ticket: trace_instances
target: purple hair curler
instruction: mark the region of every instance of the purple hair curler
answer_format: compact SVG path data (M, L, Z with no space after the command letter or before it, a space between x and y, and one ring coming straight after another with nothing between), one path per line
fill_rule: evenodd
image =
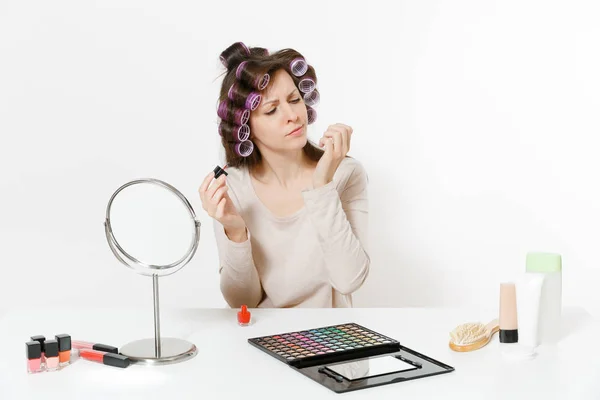
M242 61L238 66L236 70L236 77L238 80L241 79L241 74L243 70L248 62L249 61Z
M305 60L305 59L301 57L298 57L293 60L292 60L290 64L290 68L293 74L298 77L304 75L308 69L308 65Z
M316 85L315 81L311 78L303 78L298 84L299 90L303 92L304 93L309 93L313 91L315 89Z
M228 116L228 103L224 100L219 103L219 104L217 112L218 116L223 120L226 120Z
M254 146L253 142L249 140L247 140L240 142L236 143L235 148L234 147L236 154L237 154L242 157L246 157L250 155L253 152Z
M243 42L239 42L244 48L246 51L249 56L251 53L249 49Z
M244 100L244 94L238 92L239 88L237 82L233 83L228 91L228 98L233 102L238 104L243 102L245 107L253 111L259 106L262 96L256 92L252 92L247 95Z
M231 86L229 90L228 91L228 95L227 95L229 99L233 101L235 98L235 90L233 89L237 89L237 84L234 82Z
M233 136L235 140L241 142L249 139L250 133L250 127L246 124L244 125L234 125L231 131ZM218 128L219 136L224 137L226 132L230 131L224 123L220 123Z
M248 139L250 135L250 130L249 126L246 124L238 127L236 125L236 129L234 131L238 132L237 133L237 141L242 142L248 140Z
M261 101L262 97L260 94L252 92L247 98L245 104L246 108L247 108L253 111L254 110L258 107Z
M237 109L234 114L234 122L238 125L246 125L249 119L250 114L250 110L248 109Z
M270 80L270 74L266 73L253 79L250 73L246 72L246 67L249 61L244 61L239 64L236 70L236 78L259 90L263 90L268 84Z
M308 106L312 106L316 105L319 101L320 99L320 95L318 91L314 90L310 92L305 94L303 98L306 105Z
M263 75L263 76L259 81L257 85L258 90L262 90L266 88L270 80L270 75L267 73Z
M307 123L310 124L314 123L315 122L317 117L317 113L316 110L309 106L307 106L307 115L308 119Z

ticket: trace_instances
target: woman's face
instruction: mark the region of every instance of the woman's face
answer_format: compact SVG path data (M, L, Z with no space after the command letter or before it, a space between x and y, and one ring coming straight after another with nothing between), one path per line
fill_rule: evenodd
M251 138L259 148L267 148L273 151L282 151L302 149L307 142L307 110L300 92L295 85L290 75L282 69L275 72L268 87L263 91L261 103L251 114L249 123L251 132Z

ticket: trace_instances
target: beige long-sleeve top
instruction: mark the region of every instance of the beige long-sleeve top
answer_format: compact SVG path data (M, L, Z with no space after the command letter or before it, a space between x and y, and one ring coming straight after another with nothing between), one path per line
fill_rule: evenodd
M320 308L352 306L352 295L363 283L368 276L370 265L367 240L368 236L368 214L367 177L366 171L358 161L348 157L342 161L335 174L332 182L322 187L303 191L304 207L291 215L281 217L272 213L257 196L246 168L229 168L227 177L228 193L234 204L246 223L249 238L241 243L231 241L227 236L222 225L216 219L213 224L219 255L219 268L221 292L229 305L236 308L244 304L250 307L283 308L288 307L309 307Z

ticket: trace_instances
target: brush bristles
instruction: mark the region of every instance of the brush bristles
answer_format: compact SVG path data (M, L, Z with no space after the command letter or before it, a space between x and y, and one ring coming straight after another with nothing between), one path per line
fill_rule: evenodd
M466 345L474 343L484 338L486 334L486 329L484 324L480 323L466 323L456 327L450 334L452 342L458 345Z

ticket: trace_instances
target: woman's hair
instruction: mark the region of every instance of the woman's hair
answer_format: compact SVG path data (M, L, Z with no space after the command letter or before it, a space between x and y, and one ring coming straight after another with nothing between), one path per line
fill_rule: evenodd
M319 99L319 93L316 88L317 78L314 68L308 64L300 53L292 49L284 49L272 54L266 49L258 47L248 48L244 43L236 42L223 51L220 56L221 63L225 66L226 70L221 87L217 111L220 121L218 131L221 137L221 142L225 150L226 162L229 167L244 167L251 168L261 162L260 150L252 144L252 135L248 122L251 113L260 103L264 92L268 86L271 76L277 71L283 69L291 76L296 86L303 95L308 115L308 123L311 124L316 119L316 111L312 107ZM308 141L303 150L311 160L318 161L321 157L324 151ZM251 150L250 155L246 154L244 150Z

